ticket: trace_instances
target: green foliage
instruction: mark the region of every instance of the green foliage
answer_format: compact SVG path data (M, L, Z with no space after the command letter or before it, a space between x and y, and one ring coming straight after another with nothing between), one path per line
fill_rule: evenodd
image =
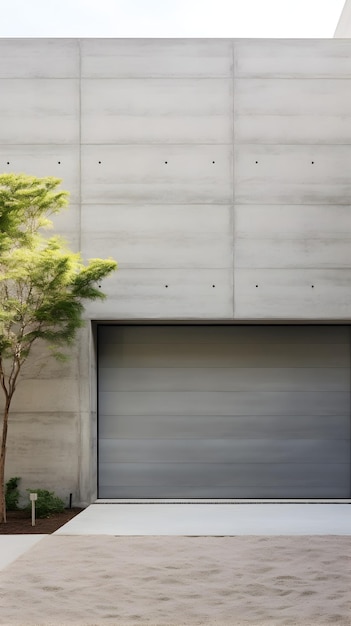
M70 251L59 237L46 238L39 230L51 224L47 216L58 211L67 201L67 193L54 190L61 181L53 178L36 178L24 175L7 174L0 176L0 359L9 359L19 369L29 354L31 346L36 339L43 339L54 349L71 343L82 324L83 301L101 299L105 297L97 284L117 268L113 259L91 259L86 266L82 261L81 255Z
M13 247L14 242L21 245L30 245L34 234L41 228L50 226L49 216L60 211L68 203L68 193L64 191L57 191L56 188L61 181L53 177L39 178L22 174L13 174L9 173L0 175L0 250Z
M105 294L95 285L117 267L113 260L91 260L88 266L84 266L79 255L65 249L61 240L55 237L32 249L21 248L0 254L0 351L6 357L12 357L20 345L20 357L26 357L34 340L40 338L55 346L70 344L74 338L77 330L82 324L83 300L103 299Z
M54 514L63 512L65 509L65 505L62 499L56 496L54 492L49 492L48 490L40 489L27 489L28 493L37 493L38 497L35 503L36 517L41 518L48 517ZM31 501L26 508L27 511L30 512L32 507Z
M7 510L17 510L19 501L20 495L18 488L18 483L21 477L13 477L8 480L6 484L5 495L6 506Z

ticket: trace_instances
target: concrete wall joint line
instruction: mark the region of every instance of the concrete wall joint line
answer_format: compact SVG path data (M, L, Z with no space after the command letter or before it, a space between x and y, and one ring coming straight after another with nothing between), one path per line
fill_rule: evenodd
M81 144L82 132L82 104L81 100L82 96L81 91L81 70L82 66L81 53L81 45L80 40L77 41L79 69L78 90L79 88L78 99L79 114L78 125L79 125L78 132L79 139L78 158L78 195L79 215L78 226L79 230L78 237L78 248L80 253L82 246L82 164L82 148ZM78 418L79 439L80 443L80 450L78 462L78 487L80 500L84 488L82 483L83 461L82 455L86 452L86 443L84 440L84 430L82 422L83 417L82 406L82 378L83 374L82 369L82 345L80 340L80 344L78 360L79 382L78 386L79 406L80 408Z
M235 44L233 40L232 45L232 100L233 98L232 107L232 157L233 161L232 180L232 208L231 212L232 220L232 266L233 274L232 278L233 302L233 320L235 317L235 60L236 62L235 53Z
M349 76L336 77L324 76L315 76L311 75L307 76L298 75L294 76L285 75L275 76L268 76L259 74L251 76L238 76L235 80L242 81L250 81L254 80L271 81L281 81L279 80L288 81L306 81L310 82L317 81L322 81L326 80L331 81L351 81L351 70Z

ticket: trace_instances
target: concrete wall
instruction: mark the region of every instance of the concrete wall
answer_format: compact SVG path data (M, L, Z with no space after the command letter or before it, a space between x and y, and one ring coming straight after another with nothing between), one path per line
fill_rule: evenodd
M351 103L351 42L342 40L41 40L0 40L0 170L59 176L71 194L71 209L55 219L55 226L85 258L111 255L119 261L119 271L103 285L109 299L86 308L87 319L118 320L212 320L347 321L351 314L351 181L350 177ZM50 362L44 374L30 368L19 389L10 433L8 475L23 475L25 486L34 486L35 479L66 496L72 491L76 500L90 501L95 459L94 392L89 370L94 364L91 330L87 327L69 365L60 369Z
M350 0L346 0L338 22L334 35L335 38L351 38L351 4Z

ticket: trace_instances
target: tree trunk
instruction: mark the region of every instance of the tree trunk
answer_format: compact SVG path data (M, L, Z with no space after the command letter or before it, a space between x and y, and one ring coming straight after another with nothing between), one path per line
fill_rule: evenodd
M1 445L0 458L0 523L6 523L6 512L5 489L5 469L6 447L8 426L8 422L10 403L10 399L7 399L4 410L3 418L2 433Z

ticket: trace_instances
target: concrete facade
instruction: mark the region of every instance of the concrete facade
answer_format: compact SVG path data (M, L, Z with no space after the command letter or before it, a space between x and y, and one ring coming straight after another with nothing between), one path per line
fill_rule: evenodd
M62 186L71 192L71 208L55 219L55 226L85 258L113 256L119 263L119 271L102 285L108 300L86 307L87 324L68 365L62 366L50 360L40 346L27 365L13 405L14 415L10 426L7 474L22 476L22 487L43 487L54 489L67 500L71 492L74 502L88 504L96 495L96 396L94 339L90 320L126 321L271 322L325 322L348 323L351 315L351 183L349 170L351 130L351 42L347 40L0 40L0 170L62 177Z
M351 34L351 4L350 0L346 0L338 22L334 35L335 38L350 38Z

